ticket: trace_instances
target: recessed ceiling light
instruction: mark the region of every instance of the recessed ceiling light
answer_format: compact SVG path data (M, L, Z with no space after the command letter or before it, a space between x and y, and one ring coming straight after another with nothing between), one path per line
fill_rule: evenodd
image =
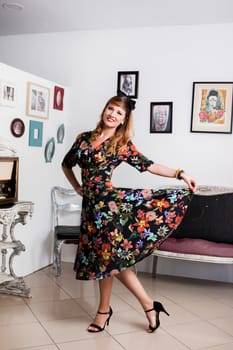
M22 4L16 3L10 3L4 2L2 5L3 8L7 10L11 10L20 11L24 9L24 6Z

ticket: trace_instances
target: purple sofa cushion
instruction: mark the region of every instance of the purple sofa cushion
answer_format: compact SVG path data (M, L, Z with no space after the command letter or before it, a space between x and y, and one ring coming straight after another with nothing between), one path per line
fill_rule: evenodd
M169 237L160 245L159 250L164 251L168 251L178 253L204 255L212 256L227 257L233 257L233 244L222 243L218 243L201 239L195 238L196 239L188 238L178 238Z

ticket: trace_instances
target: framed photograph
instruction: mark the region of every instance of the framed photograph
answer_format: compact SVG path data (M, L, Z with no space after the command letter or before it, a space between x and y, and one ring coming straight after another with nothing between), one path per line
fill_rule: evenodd
M16 103L16 88L14 83L5 81L1 80L3 81L0 81L0 104L4 106L13 107L15 107Z
M150 107L150 133L172 133L172 123L173 103L171 102L151 102Z
M57 132L57 143L63 143L64 135L65 133L64 124L62 124L58 127Z
M218 133L232 133L232 112L233 90L233 82L194 82L193 85L192 104L191 125L191 132Z
M11 126L10 126L12 134L16 137L20 137L24 134L25 130L25 126L24 122L20 119L19 118L15 118L11 123Z
M49 115L49 102L50 92L49 88L30 82L28 82L27 85L27 94L26 111L27 115L35 117L44 119L48 119Z
M29 146L40 147L42 146L43 134L43 122L36 121L30 120L29 129Z
M117 91L120 92L124 93L124 94L133 98L137 98L138 96L138 86L139 72L137 71L120 71L122 72L118 72L117 87Z
M64 88L56 86L54 88L54 95L53 108L59 110L63 110L63 106L64 92Z
M53 136L46 144L44 154L46 162L47 163L53 162L52 161L52 159L54 155L55 149L55 140Z

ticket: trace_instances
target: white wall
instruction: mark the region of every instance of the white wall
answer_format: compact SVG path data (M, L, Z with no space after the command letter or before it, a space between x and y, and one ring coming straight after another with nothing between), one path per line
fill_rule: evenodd
M0 57L1 61L69 86L71 91L67 132L67 149L73 141L75 136L79 131L93 128L107 98L116 93L117 79L117 72L123 70L139 70L139 95L135 117L135 134L134 141L139 149L154 160L175 167L181 167L197 178L198 184L233 186L233 163L230 156L233 145L233 134L190 133L190 125L193 81L233 81L233 48L231 44L233 29L233 24L216 25L160 27L139 29L92 31L0 37L1 52ZM150 103L156 101L173 101L173 134L149 134L149 123ZM175 180L155 177L150 174L138 174L135 170L123 165L114 174L115 185L134 187L156 187L166 184L175 184ZM189 274L189 270L195 271L195 266L186 264L185 274ZM175 271L176 262L167 268L169 273ZM226 273L225 280L231 280L227 269L222 268ZM216 279L223 275L216 270ZM208 267L205 276L208 278Z
M65 143L59 144L55 141L55 153L51 163L45 163L44 150L47 141L52 137L56 138L57 129L62 123L66 124L69 106L69 89L64 86L65 90L64 103L64 111L53 110L53 93L56 83L25 72L14 68L4 64L0 64L0 82L2 80L15 83L16 92L16 104L14 108L4 106L0 104L0 137L4 144L12 146L17 152L16 156L19 156L19 189L18 197L19 201L32 201L34 204L34 212L32 218L27 218L27 226L17 225L15 229L15 234L16 238L22 241L26 248L26 251L15 257L13 261L14 269L17 275L26 275L51 263L52 242L51 225L51 201L50 196L51 186L64 184L64 177L61 170L60 164L65 151ZM26 114L26 104L27 82L29 81L50 88L50 110L48 119L41 119L30 117ZM43 122L43 140L42 147L35 147L29 146L29 124L30 120L35 120ZM11 121L15 118L19 118L23 120L25 125L25 132L23 136L18 138L13 136L10 130Z

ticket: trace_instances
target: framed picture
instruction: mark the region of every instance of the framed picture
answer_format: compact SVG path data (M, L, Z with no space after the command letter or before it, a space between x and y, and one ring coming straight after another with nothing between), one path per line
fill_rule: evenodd
M43 134L43 122L36 121L30 120L29 129L29 146L41 147L42 146Z
M64 92L64 88L56 86L54 88L54 95L53 108L59 110L63 110L63 106Z
M233 82L194 82L193 85L192 104L191 125L191 132L218 133L232 133L232 112L233 90Z
M64 128L64 124L62 124L58 127L57 132L57 143L63 143L64 135L65 131Z
M25 130L25 126L24 122L20 119L19 118L15 118L11 123L11 126L10 126L12 134L16 137L20 137L24 134Z
M139 72L137 71L120 71L122 72L118 72L117 87L117 91L120 92L121 92L133 98L137 98L138 96L138 86Z
M27 85L27 94L26 111L27 115L39 118L48 119L49 115L49 102L50 92L49 88L30 82L28 82Z
M173 103L171 102L151 102L150 107L150 133L172 133L172 121Z
M0 81L0 104L4 106L13 107L15 107L16 103L16 88L14 83L5 81L1 80L3 81Z
M44 154L46 162L48 163L52 162L52 159L54 155L55 149L55 140L53 136L46 144Z

